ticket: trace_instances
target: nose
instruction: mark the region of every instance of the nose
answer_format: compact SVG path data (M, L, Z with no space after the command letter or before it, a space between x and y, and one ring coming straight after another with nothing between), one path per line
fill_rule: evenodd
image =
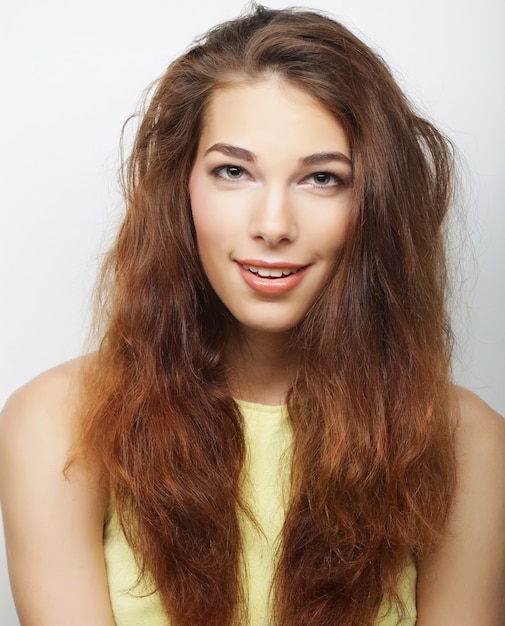
M249 228L249 235L255 239L262 239L269 247L273 247L282 243L288 243L294 241L297 236L297 227L294 212L288 197L288 191L281 186L272 186L264 188L263 193L259 194L252 211Z

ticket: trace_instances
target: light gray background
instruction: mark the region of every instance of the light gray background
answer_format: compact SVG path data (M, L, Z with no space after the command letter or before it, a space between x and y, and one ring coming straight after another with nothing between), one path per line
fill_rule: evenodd
M87 0L86 4L60 0L18 0L2 8L0 22L1 103L0 198L0 406L12 390L41 371L80 353L88 320L88 299L101 253L110 240L122 211L117 183L118 143L122 123L136 108L141 92L195 36L223 19L234 17L245 6L235 0L172 2L157 0ZM428 0L413 2L405 0L315 0L308 6L329 11L382 53L411 98L456 142L465 160L463 201L467 217L466 242L456 247L461 279L455 299L455 320L458 342L455 363L456 380L476 391L500 412L505 413L505 220L504 149L505 3L501 0ZM0 550L0 623L4 626L17 626L7 578L4 553ZM272 0L267 6L281 8L288 3Z

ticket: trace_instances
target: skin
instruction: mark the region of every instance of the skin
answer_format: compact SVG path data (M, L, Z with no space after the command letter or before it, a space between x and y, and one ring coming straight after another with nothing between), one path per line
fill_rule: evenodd
M65 477L62 472L76 431L74 415L78 400L78 381L80 360L59 366L43 374L13 394L2 411L0 422L0 489L9 571L14 598L21 626L83 626L91 624L98 626L114 626L108 593L102 544L102 536L107 494L96 471L78 462Z
M296 358L287 346L289 331L301 320L320 291L346 238L351 212L352 174L351 153L348 139L341 125L319 103L302 91L271 77L258 82L240 84L215 92L210 102L189 183L190 197L199 253L205 271L216 293L238 321L241 328L241 342L229 347L228 359L231 371L236 373L232 385L236 397L267 404L282 403ZM301 280L295 286L279 293L276 286L286 278L267 278L260 282L260 292L246 281L258 276L242 269L246 260L249 265L269 271L296 271Z
M274 404L281 402L291 376L286 334L303 316L317 294L345 238L350 211L348 186L330 186L330 191L312 187L318 173L331 172L345 178L350 168L342 158L307 168L299 165L300 158L323 151L350 156L347 140L338 123L305 94L271 79L216 92L208 113L190 183L195 225L203 265L216 291L239 321L244 339L241 345L230 346L229 361L238 373L231 383L239 398ZM113 626L103 556L102 533L108 490L97 469L77 461L64 477L63 469L76 433L81 359L49 370L13 394L0 416L0 491L12 588L22 626ZM454 395L461 414L456 436L459 469L457 493L443 540L431 554L422 555L418 575L418 626L505 626L505 420L471 392L454 387ZM284 294L260 294L245 283L234 257L238 255L278 263L292 262L309 267L301 282ZM245 149L254 155L254 161L239 160L210 147L224 143ZM304 137L307 124L314 125L309 137Z
M320 104L302 91L271 78L260 82L240 84L216 91L211 100L189 184L190 196L200 258L213 288L244 329L252 329L266 333L281 333L292 328L302 319L321 288L346 238L351 210L351 186L352 170L350 146L344 129ZM240 263L244 260L267 269L302 268L303 280L288 292L268 294L250 288L241 276Z

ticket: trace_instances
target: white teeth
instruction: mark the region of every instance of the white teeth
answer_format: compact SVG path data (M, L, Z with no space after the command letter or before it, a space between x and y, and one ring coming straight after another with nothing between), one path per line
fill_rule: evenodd
M283 276L287 276L291 274L296 273L297 270L284 269L278 268L268 268L258 267L247 265L243 265L244 268L252 272L257 274L261 277L279 278Z
M259 276L264 277L272 277L277 278L282 276L282 270L278 269L266 270L268 269L260 268L258 271Z

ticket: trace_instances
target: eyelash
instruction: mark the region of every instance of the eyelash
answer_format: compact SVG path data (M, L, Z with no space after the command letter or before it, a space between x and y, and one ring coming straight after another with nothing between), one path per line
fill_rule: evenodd
M329 178L332 182L325 184L319 184L315 182L311 185L315 188L320 189L327 189L335 187L340 187L345 185L345 181L341 177L334 173L326 171L318 171L311 174L304 178L304 180L314 179L318 176L324 176Z
M229 165L223 165L213 169L211 173L214 177L230 183L240 182L243 178L243 174L248 174L247 170L241 166ZM318 176L325 176L330 178L334 182L327 184L319 184L315 182L311 184L311 187L318 189L330 189L336 187L346 186L348 182L340 176L332 172L326 171L317 171L304 177L301 181L313 179ZM231 177L225 174L230 170L236 170L238 174L238 177Z
M212 175L216 178L226 181L230 182L234 182L242 180L242 176L235 178L224 175L223 176L223 172L230 170L237 170L241 175L247 172L245 169L239 166L231 165L222 165L212 170Z

